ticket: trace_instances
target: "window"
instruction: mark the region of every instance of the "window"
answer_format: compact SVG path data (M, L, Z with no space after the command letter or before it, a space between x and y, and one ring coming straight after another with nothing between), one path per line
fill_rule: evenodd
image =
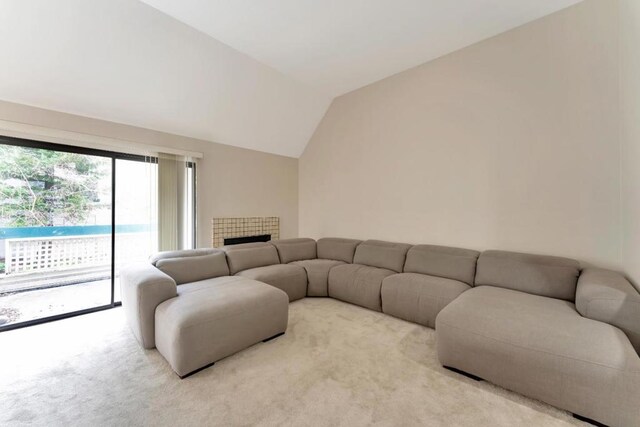
M195 247L195 163L174 156L170 174L163 172L161 156L138 156L0 136L0 331L113 307L119 304L120 294L118 278L120 269L133 262L143 261L160 247L160 236L172 234L181 238L173 243L164 243L168 250ZM170 204L178 214L169 218L163 212L168 205L159 205L164 193L162 182L172 178L168 175L179 177L172 186L175 190Z

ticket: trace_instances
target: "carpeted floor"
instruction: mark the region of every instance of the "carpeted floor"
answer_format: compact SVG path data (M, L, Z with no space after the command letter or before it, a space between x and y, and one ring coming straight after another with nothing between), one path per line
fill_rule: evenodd
M290 304L290 322L286 335L267 343L259 344L219 362L214 366L184 380L178 378L156 350L144 351L137 344L126 326L121 308L0 334L0 425L85 426L165 425L170 426L202 425L387 426L550 426L583 425L567 413L482 382L476 382L443 369L437 361L433 330L331 299L307 299Z

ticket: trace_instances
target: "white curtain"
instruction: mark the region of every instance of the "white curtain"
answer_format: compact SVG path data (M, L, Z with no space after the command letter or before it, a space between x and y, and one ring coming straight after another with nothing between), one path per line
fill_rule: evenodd
M157 213L158 247L160 251L188 249L193 247L193 208L193 176L192 159L186 157L169 154L160 153L158 157L158 177L157 181L158 209Z

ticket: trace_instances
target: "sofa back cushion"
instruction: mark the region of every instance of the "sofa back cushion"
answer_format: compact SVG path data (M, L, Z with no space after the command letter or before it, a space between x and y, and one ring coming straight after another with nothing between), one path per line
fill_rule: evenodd
M281 263L289 263L295 261L314 259L316 258L316 241L309 238L294 238L290 239L272 240L271 243L276 247Z
M226 252L230 273L233 275L244 270L281 263L275 246L270 243L264 242L257 243L250 243L226 246L220 248Z
M156 266L157 262L162 259L175 258L182 258L196 256L206 255L214 253L219 253L221 249L211 248L200 248L196 249L180 250L167 251L159 252L150 256L149 261L152 265Z
M348 263L353 263L353 260L356 248L362 241L361 240L341 238L322 238L317 241L317 257L321 259L325 259L341 261Z
M229 269L226 261L226 257L223 251L214 249L203 252L173 251L170 254L174 256L169 258L166 254L159 254L154 257L156 268L173 278L177 285L203 280L216 277L229 275Z
M487 285L511 289L537 295L571 301L575 300L577 280L580 272L580 266L577 261L566 258L490 250L482 253L478 260L475 281L475 286Z
M459 248L430 245L417 245L408 250L403 272L413 273L417 273L457 280L473 286L476 268L476 263L480 253L477 251Z
M358 245L356 249L353 261L354 264L360 264L387 269L398 272L402 271L405 260L406 254L411 245L402 243L397 243L374 240L367 240Z

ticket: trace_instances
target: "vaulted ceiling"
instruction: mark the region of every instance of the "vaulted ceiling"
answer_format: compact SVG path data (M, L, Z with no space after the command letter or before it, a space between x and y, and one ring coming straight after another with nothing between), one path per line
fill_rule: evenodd
M333 97L340 95L415 66L579 2L575 0L265 0L141 0L180 20L274 68Z
M577 0L216 0L4 0L0 2L0 99L294 157L300 156L332 98L577 3Z

